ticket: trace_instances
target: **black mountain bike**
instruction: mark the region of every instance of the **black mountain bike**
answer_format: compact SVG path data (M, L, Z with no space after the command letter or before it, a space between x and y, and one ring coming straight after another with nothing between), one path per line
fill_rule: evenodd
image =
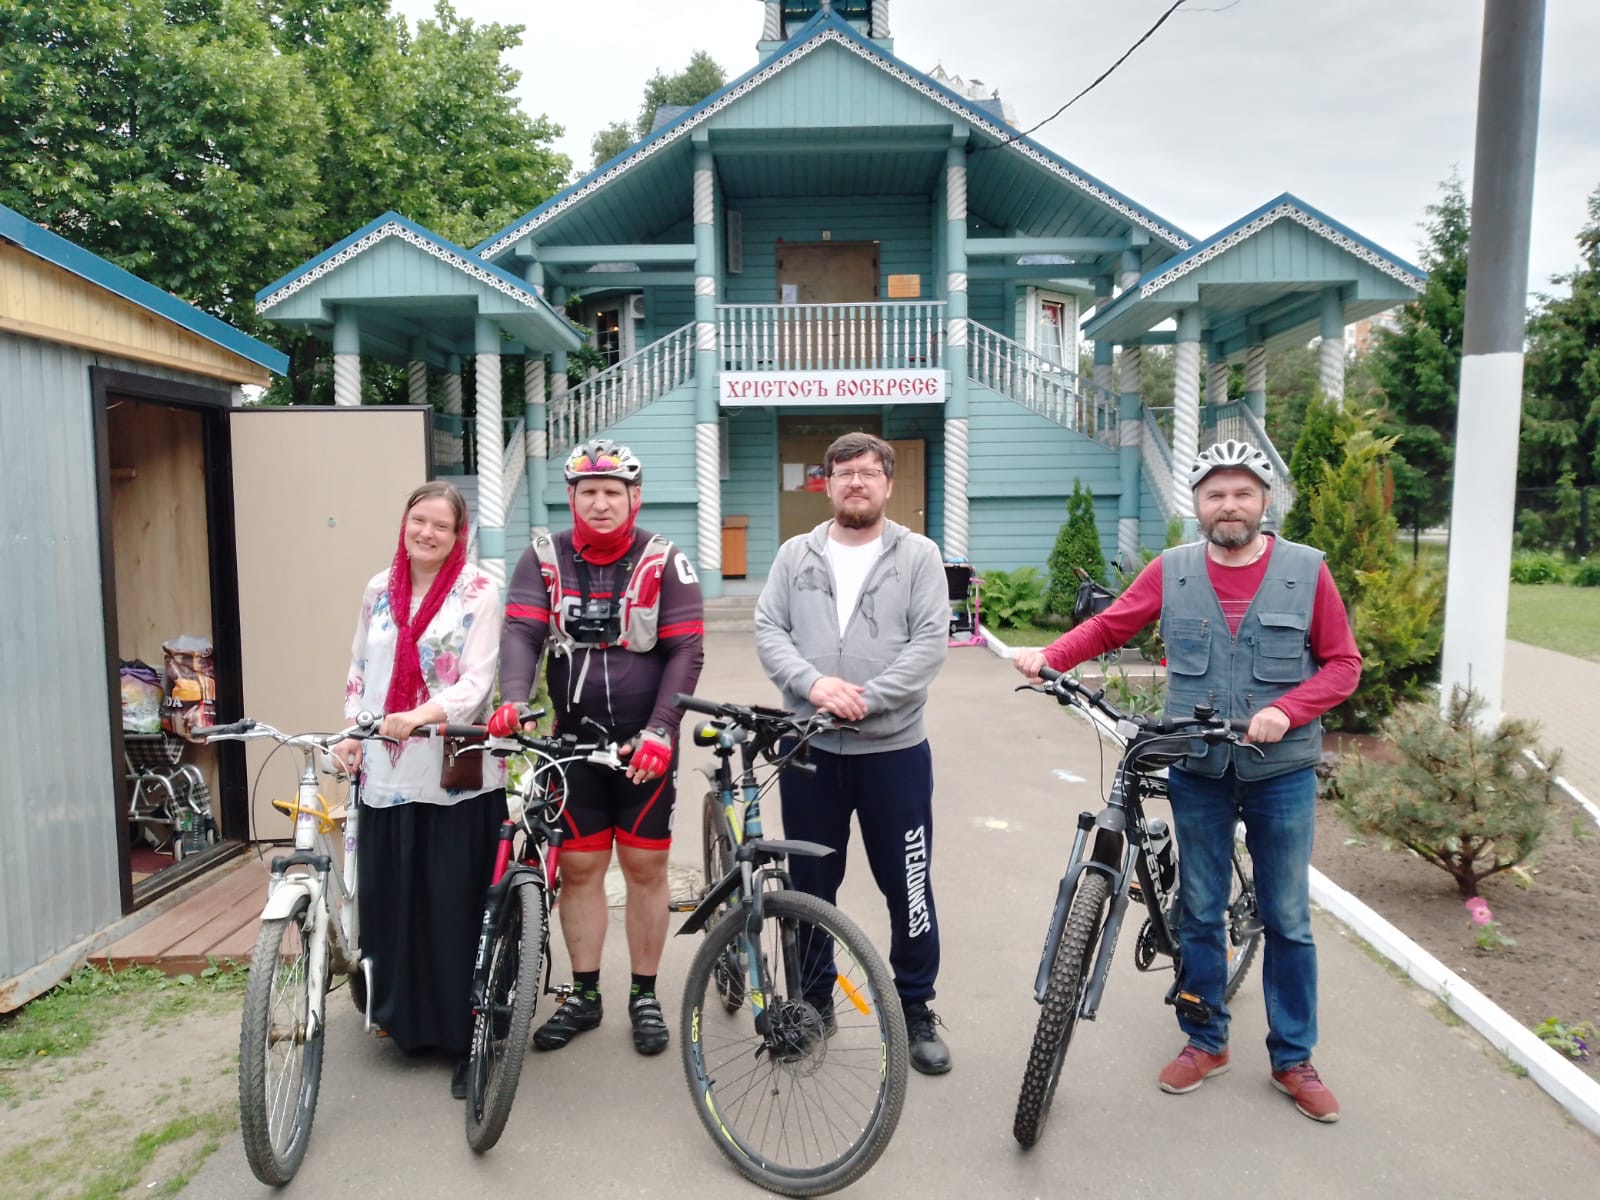
M784 864L790 855L821 856L833 851L816 843L764 839L760 800L783 770L815 771L803 758L808 743L820 733L844 729L826 712L801 721L780 710L712 703L679 694L673 704L712 717L695 725L692 741L716 754L702 816L707 888L679 934L707 933L686 975L680 1040L686 1077L697 1112L716 1145L743 1174L769 1190L792 1196L814 1196L837 1190L859 1179L880 1156L897 1126L905 1096L909 1049L903 1013L888 967L859 928L829 903L793 888ZM743 769L736 781L732 759L737 752ZM761 763L771 768L763 781L756 773Z
M1054 696L1061 704L1080 707L1097 726L1107 717L1124 748L1106 804L1098 813L1080 812L1067 871L1061 882L1035 981L1035 1000L1042 1006L1021 1087L1013 1131L1020 1145L1031 1148L1042 1133L1077 1021L1095 1019L1129 901L1142 902L1148 913L1135 946L1135 964L1141 972L1169 964L1176 978L1165 999L1181 1012L1205 1020L1211 1009L1202 998L1179 989L1181 950L1178 934L1179 871L1176 848L1165 823L1144 813L1145 799L1166 794L1164 769L1189 755L1193 740L1238 743L1249 722L1224 720L1205 706L1196 706L1194 718L1143 717L1124 713L1106 700L1102 689L1090 690L1070 677L1047 669L1041 672L1045 684L1022 686ZM1242 838L1236 835L1233 855L1234 881L1226 914L1229 959L1224 998L1232 999L1257 952L1263 933L1250 866Z

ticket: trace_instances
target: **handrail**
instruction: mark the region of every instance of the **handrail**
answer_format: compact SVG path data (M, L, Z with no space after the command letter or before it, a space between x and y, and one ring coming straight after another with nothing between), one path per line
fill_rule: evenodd
M518 418L508 434L502 461L502 478L503 494L509 500L515 493L525 469L527 450L527 439L525 433L525 418Z
M693 378L695 325L692 321L573 387L563 400L550 406L548 419L551 453L559 453L629 416Z
M1113 447L1117 446L1119 410L1116 396L1073 371L1039 355L990 328L974 322L969 324L970 335L968 373L971 379L1053 421Z
M1164 518L1169 521L1178 515L1172 496L1173 478L1172 449L1156 417L1156 410L1144 406L1140 445L1142 466L1149 479L1151 489Z
M937 369L942 365L945 340L945 301L887 301L793 304L726 304L716 306L722 371L809 370Z

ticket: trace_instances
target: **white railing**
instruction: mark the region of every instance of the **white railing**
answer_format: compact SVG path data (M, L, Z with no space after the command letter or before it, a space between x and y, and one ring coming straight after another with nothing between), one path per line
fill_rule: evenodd
M1263 451L1273 466L1276 482L1270 492L1267 518L1275 526L1279 526L1294 502L1294 492L1287 465L1269 438L1260 420L1245 401L1231 401L1223 404L1202 406L1201 448L1226 440L1242 441Z
M552 453L558 454L626 418L694 377L694 323L689 323L572 388L563 403L550 405L548 421Z
M717 305L722 370L726 371L876 369L936 369L942 365L945 330L945 304L941 301L891 301L852 303L781 305Z
M507 435L502 462L502 480L503 494L507 499L508 509L510 499L515 493L525 469L527 449L527 440L525 434L525 418L518 418Z
M1144 406L1142 432L1140 443L1142 466L1150 487L1164 518L1170 522L1177 514L1173 499L1173 472L1172 453L1167 433L1157 420L1156 410Z
M1076 373L1037 354L986 326L969 322L969 378L1055 422L1113 447L1117 446L1119 414L1117 398Z

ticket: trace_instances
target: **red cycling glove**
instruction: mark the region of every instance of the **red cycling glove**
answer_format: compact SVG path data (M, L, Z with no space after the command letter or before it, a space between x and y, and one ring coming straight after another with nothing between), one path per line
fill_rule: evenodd
M629 758L629 766L656 776L665 775L670 768L673 747L670 738L655 730L648 729L641 732L634 740L634 748Z
M520 730L522 725L519 706L509 703L504 703L488 718L487 727L490 736L502 738L511 737Z

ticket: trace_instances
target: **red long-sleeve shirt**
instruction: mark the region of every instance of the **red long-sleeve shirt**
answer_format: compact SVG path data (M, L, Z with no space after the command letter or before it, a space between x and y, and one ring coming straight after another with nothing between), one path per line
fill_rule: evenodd
M1310 651L1319 668L1310 678L1287 692L1272 704L1287 715L1292 729L1306 724L1350 697L1359 682L1362 660L1337 586L1325 562L1320 568L1310 627ZM1124 644L1160 615L1163 593L1160 556L1146 566L1131 585L1104 612L1061 636L1044 651L1047 661L1055 670L1063 670ZM1261 558L1248 566L1229 567L1207 558L1208 574L1232 633L1236 632L1265 575L1275 538Z

